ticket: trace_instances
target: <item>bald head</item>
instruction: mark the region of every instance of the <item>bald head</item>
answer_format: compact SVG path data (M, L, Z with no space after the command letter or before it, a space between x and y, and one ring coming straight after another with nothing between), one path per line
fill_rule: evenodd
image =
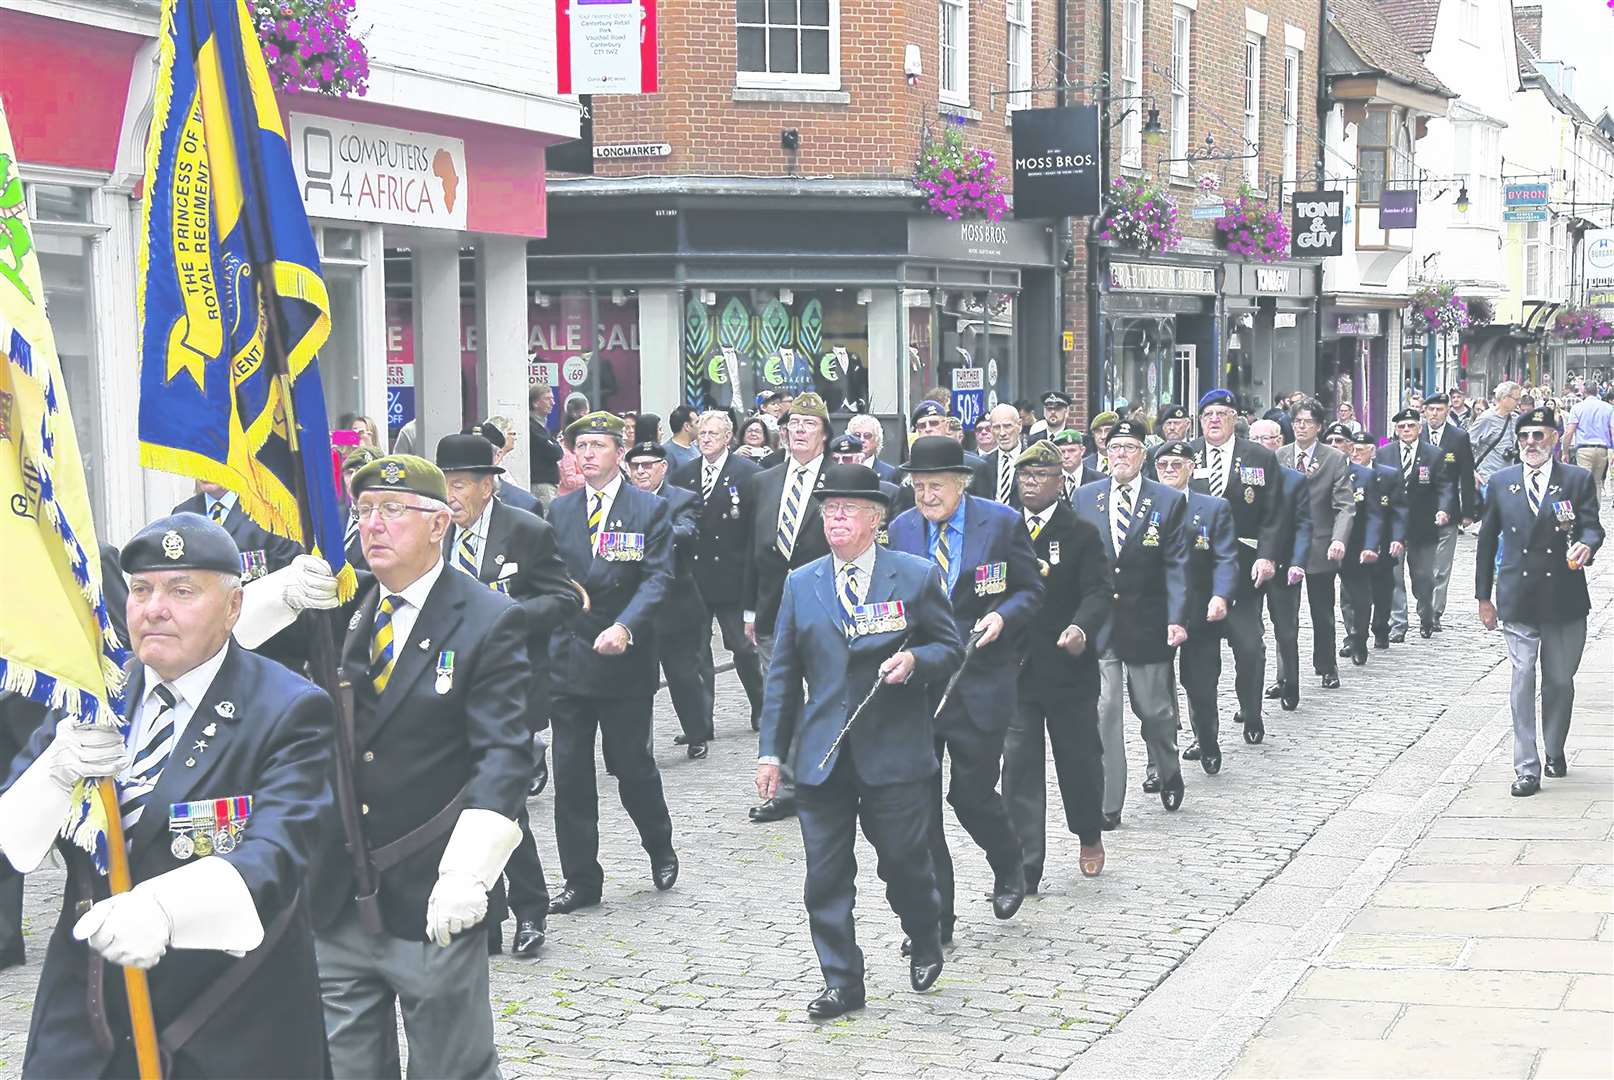
M1019 411L1013 404L1003 403L992 408L986 416L997 448L1006 452L1016 451L1019 447L1022 429L1022 419Z

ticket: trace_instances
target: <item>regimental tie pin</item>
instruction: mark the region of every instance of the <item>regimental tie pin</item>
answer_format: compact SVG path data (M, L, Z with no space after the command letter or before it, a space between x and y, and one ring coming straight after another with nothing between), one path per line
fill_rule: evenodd
M232 719L235 715L236 708L233 702L226 700L220 702L216 705L215 710L219 716L227 720Z

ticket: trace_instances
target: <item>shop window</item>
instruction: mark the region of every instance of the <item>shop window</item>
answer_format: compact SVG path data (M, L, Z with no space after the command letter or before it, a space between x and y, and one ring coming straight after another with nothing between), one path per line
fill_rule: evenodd
M1526 222L1524 230L1524 297L1529 298L1541 297L1544 292L1542 285L1543 255L1543 231L1540 222Z
M1244 124L1243 131L1245 146L1244 173L1246 181L1253 186L1260 183L1260 116L1261 70L1263 39L1260 35L1248 33L1245 44L1244 99Z
M1101 407L1127 415L1139 409L1151 424L1160 405L1184 399L1191 375L1185 368L1195 363L1193 350L1180 348L1177 339L1177 320L1172 315L1114 316L1107 320L1108 352Z
M1006 111L1031 107L1033 99L1028 91L1032 85L1031 42L1031 0L1006 0L1006 80L1009 93L1006 99Z
M327 264L322 269L330 303L331 321L330 335L319 354L319 369L326 400L327 416L333 424L342 413L363 413L363 302L361 286L363 271L357 268ZM403 421L394 422L389 393L389 414L384 422L391 431L402 426Z
M733 405L749 413L756 394L765 389L818 392L832 411L845 411L852 403L861 408L868 398L868 290L844 289L801 290L760 288L740 291L692 290L686 295L682 330L684 363L683 394L685 402L703 408L726 408Z
M1384 109L1370 109L1358 127L1358 172L1357 199L1358 205L1377 206L1386 181L1389 161L1391 113Z
M1118 107L1124 110L1121 125L1121 161L1124 166L1137 168L1142 166L1142 116L1145 104L1142 98L1142 50L1143 0L1123 0L1122 53L1122 67Z
M737 60L737 83L745 87L779 87L839 89L839 0L738 0L736 7Z
M88 223L92 220L91 207L91 189L62 185L37 183L28 185L32 199L34 220L41 222Z
M903 295L908 319L908 403L910 407L934 389L947 389L952 395L952 411L970 428L981 413L1002 402L1012 402L1019 394L1016 336L1018 321L1018 297L1012 292L971 290L909 291Z
M1298 161L1299 104L1301 61L1301 52L1297 49L1289 48L1285 50L1283 124L1283 181L1292 188L1296 181Z
M939 0L940 97L943 102L967 106L969 99L969 10L966 0Z
M1189 92L1192 12L1189 8L1179 5L1173 7L1173 32L1172 45L1170 139L1171 172L1174 176L1187 177L1190 163L1187 159L1189 148L1190 102Z

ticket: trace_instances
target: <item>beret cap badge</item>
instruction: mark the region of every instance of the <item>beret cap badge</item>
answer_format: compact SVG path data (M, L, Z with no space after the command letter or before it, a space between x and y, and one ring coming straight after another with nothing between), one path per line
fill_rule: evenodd
M164 555L171 560L178 560L184 556L184 543L183 538L179 532L171 529L166 532L162 539L162 547Z

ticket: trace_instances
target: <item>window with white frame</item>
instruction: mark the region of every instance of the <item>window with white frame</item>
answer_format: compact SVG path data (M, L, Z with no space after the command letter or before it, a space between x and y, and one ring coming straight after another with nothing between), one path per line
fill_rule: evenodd
M1299 101L1301 69L1301 53L1297 48L1286 48L1284 70L1283 139L1283 178L1287 185L1293 185L1297 177L1298 159Z
M1032 84L1031 39L1031 0L1006 0L1006 83L1010 92L1006 99L1008 111L1032 106L1032 95L1028 92Z
M1144 103L1142 99L1142 48L1143 0L1123 0L1122 55L1122 76L1120 84L1119 104L1123 110L1121 144L1123 166L1142 167L1142 123Z
M758 88L840 89L838 0L736 0L737 86Z
M969 21L967 0L939 0L940 46L940 96L942 101L959 105L967 105L969 98Z
M1245 180L1253 186L1260 182L1260 108L1262 52L1264 42L1260 35L1249 33L1246 38L1245 48L1244 97L1244 146L1241 151L1247 156L1244 160Z
M1459 0L1460 6L1460 21L1459 26L1461 38L1465 41L1478 44L1480 37L1480 27L1481 17L1479 0Z
M1190 58L1192 23L1192 10L1176 4L1173 9L1173 24L1171 70L1170 151L1172 175L1188 176L1190 163L1186 160L1189 149L1190 103Z
M1524 237L1524 294L1526 298L1534 298L1543 295L1542 268L1543 248L1541 222L1525 222Z

